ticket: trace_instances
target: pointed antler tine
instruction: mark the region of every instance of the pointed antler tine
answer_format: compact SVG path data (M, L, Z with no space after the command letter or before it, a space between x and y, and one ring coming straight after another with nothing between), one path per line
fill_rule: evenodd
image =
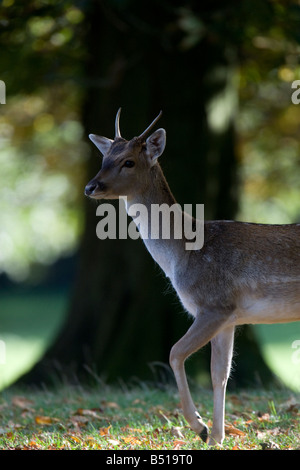
M115 123L115 139L117 138L121 138L119 122L121 110L121 108L119 108L116 116Z
M139 140L143 140L145 137L154 126L160 118L162 114L162 111L160 111L160 112L156 118L153 121L146 129L138 138Z

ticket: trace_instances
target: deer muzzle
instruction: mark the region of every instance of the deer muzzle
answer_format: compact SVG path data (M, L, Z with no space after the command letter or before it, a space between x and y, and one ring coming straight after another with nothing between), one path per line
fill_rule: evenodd
M102 193L106 190L106 186L103 182L96 180L92 180L86 185L85 190L85 195L89 197L95 197Z

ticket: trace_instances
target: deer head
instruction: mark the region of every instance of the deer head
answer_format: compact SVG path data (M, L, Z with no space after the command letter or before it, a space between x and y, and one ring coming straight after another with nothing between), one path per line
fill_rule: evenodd
M158 129L146 139L147 135L157 122L161 116L162 112L158 115L142 134L128 141L121 137L119 122L121 107L117 113L115 123L115 136L114 140L93 134L89 135L90 140L94 143L103 156L102 167L95 177L85 186L85 195L95 199L115 199L124 196L130 197L143 191L145 187L150 181L150 175L151 169L157 162L158 157L163 153L166 141L166 134L164 129Z

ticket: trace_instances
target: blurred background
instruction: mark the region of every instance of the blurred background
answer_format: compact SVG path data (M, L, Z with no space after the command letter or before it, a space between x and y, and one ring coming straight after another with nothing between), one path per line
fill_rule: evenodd
M58 380L90 381L99 378L109 381L169 380L168 359L170 348L188 328L190 321L140 240L98 240L96 236L96 204L83 196L84 186L100 168L101 158L87 137L90 132L113 138L115 113L122 105L121 134L128 139L141 133L162 108L164 114L159 124L167 131L167 148L160 160L165 174L178 203L205 203L205 219L233 219L264 223L283 223L300 222L300 181L299 106L291 101L293 81L300 79L300 1L252 0L234 1L138 0L1 0L0 5L0 79L6 83L6 104L0 104L0 339L2 350L0 365L0 389L15 382L31 384L52 383ZM296 324L247 327L237 330L235 367L230 387L267 386L275 382L300 391L299 361L293 360L293 342L300 339L300 326ZM204 386L209 385L209 349L209 345L187 362L188 373L194 381Z

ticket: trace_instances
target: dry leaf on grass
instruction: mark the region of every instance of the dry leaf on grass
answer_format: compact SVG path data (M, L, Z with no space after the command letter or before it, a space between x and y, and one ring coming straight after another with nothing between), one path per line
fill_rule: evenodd
M262 448L262 450L280 450L280 449L279 445L278 445L272 441L270 440L269 442L265 442L260 444Z
M99 429L99 432L100 436L105 436L109 435L109 431L111 427L111 425L107 426L109 427L103 427Z
M28 444L23 447L23 450L37 450L42 448L42 446L35 441L33 440L31 440Z
M133 445L140 445L142 444L141 440L140 440L134 436L124 436L120 438L127 444Z
M121 427L121 431L124 432L139 433L143 433L144 431L142 429L138 428L133 428L128 425Z
M77 444L78 442L78 444L82 443L82 439L75 435L67 435L66 437L73 442Z
M99 408L93 409L86 409L80 408L73 414L76 415L90 417L98 419L102 419L102 417L99 413L100 410L100 412L103 411Z
M182 446L186 444L187 443L183 440L178 439L174 441L173 444L174 445L173 450L179 450L183 447Z
M12 404L20 408L24 411L29 411L33 412L35 410L30 406L33 405L33 401L21 396L14 396L12 399Z
M22 429L24 426L19 423L17 423L11 420L9 420L7 424L9 428L15 430Z
M76 415L69 417L69 424L70 424L77 428L78 427L82 427L86 425L89 421L89 418L85 416Z
M36 416L35 419L35 423L41 425L50 425L56 423L60 421L58 418L55 418L47 416Z
M108 401L103 400L102 402L101 400L101 404L105 407L115 409L120 409L120 407L116 402Z
M257 415L257 419L262 422L271 422L272 420L271 416L268 412L264 413L258 412Z
M84 440L85 444L92 446L98 446L96 447L100 448L99 444L93 436L86 436Z
M283 433L281 429L278 427L272 429L260 431L261 430L256 430L255 433L258 439L267 439L271 436L275 436L280 435Z
M108 439L107 442L114 446L119 446L121 443L119 440L113 439Z
M226 435L239 436L245 436L246 434L242 431L238 429L231 425L225 425L225 433Z

